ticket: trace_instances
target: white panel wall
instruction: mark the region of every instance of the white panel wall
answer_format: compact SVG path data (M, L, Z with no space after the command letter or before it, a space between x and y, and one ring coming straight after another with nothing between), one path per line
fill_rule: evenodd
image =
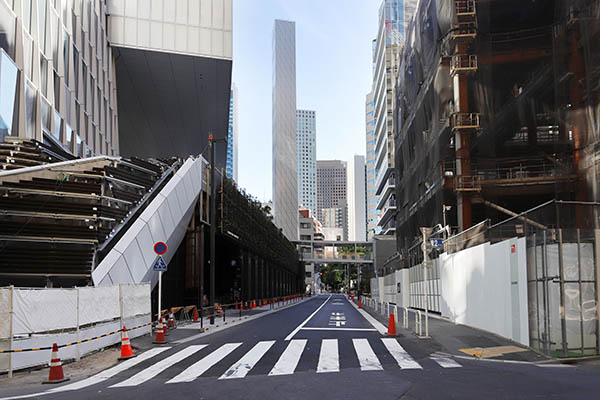
M442 316L454 322L492 332L525 345L529 345L526 250L526 238L515 238L491 245L487 243L449 255L445 253L439 257L440 275L440 306ZM394 302L399 306L409 307L411 290L408 269L403 269L381 278L371 278L371 287L372 297L378 301ZM394 293L394 288L396 292L400 285L400 293Z
M217 58L232 59L232 0L108 0L109 17L108 36L112 46L133 47L174 53L187 54Z
M153 251L153 244L161 240L167 244L168 250L163 257L168 264L185 235L186 229L193 212L194 205L204 184L202 176L205 161L201 158L195 158L190 157L152 201L93 272L92 276L95 286L101 286L115 284L149 282L154 286L157 281L157 275L152 269L156 256Z
M489 331L529 346L528 322L525 238L507 240L493 245L487 243L449 255L445 254L440 255L441 309L442 315L455 322ZM511 268L514 276L511 280Z

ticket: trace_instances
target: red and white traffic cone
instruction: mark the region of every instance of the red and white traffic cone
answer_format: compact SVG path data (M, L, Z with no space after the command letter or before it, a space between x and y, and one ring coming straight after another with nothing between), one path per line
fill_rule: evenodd
M122 337L121 356L117 359L120 360L125 360L130 358L135 357L130 341L128 337L127 330L125 326L123 326Z
M164 326L162 322L162 317L160 317L157 326L156 339L152 342L155 344L162 344L167 343L165 339L165 330Z
M168 323L168 327L171 329L176 328L174 317L174 315L172 311L171 311L169 315Z
M50 363L50 367L49 376L48 380L43 382L44 384L57 383L68 381L70 379L65 377L63 372L61 360L58 355L58 347L56 343L54 343L52 349L52 353Z
M198 317L199 317L197 308L195 306L194 310L193 319L194 322L197 322L198 321Z
M394 314L390 314L389 316L388 327L387 335L390 336L396 336L396 328Z

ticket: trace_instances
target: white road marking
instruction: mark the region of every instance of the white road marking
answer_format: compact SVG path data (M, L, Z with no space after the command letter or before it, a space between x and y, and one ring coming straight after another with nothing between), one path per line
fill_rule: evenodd
M434 361L442 367L445 368L459 368L463 366L454 360L450 358L442 356L436 354L432 354L429 358Z
M390 338L382 338L383 343L402 369L423 369L401 346L396 339Z
M171 383L190 382L194 380L224 358L241 345L243 343L227 343L192 365L178 375L165 383Z
M176 363L192 355L208 345L192 345L162 360L120 383L110 386L111 388L116 387L125 387L136 386L149 380Z
M307 342L306 338L301 340L292 340L287 347L273 368L268 374L269 376L278 375L286 375L293 374L296 368Z
M338 343L337 339L323 339L322 341L320 355L316 373L339 372L339 362Z
M156 347L138 355L134 358L129 359L113 367L99 373L86 379L59 387L51 389L47 392L55 393L53 392L61 392L81 389L104 381L136 365L161 353L171 348L172 347Z
M131 367L157 355L171 348L172 347L157 347L140 354L136 357L125 361L113 367L99 373L86 379L76 382L48 390L44 392L30 394L11 397L0 399L2 400L31 398L59 392L77 390L102 382Z
M260 341L236 363L227 370L219 379L227 379L244 378L248 373L265 354L276 341Z
M374 352L369 343L367 339L353 339L353 343L357 356L359 360L362 371L377 370L383 370L383 368Z
M338 330L349 331L377 331L376 329L372 328L344 328L340 327L340 328L333 327L329 328L325 327L305 327L301 329L304 330L317 330L330 331L328 330L334 331Z
M319 307L305 320L288 335L285 339L287 341L291 340L296 333L301 329L302 329L305 324L326 304L332 296L333 295L329 295L329 297L322 303L320 307Z
M351 302L350 303L368 322L378 331L384 336L387 332L387 327L386 327L362 309L358 309L358 307L355 303Z

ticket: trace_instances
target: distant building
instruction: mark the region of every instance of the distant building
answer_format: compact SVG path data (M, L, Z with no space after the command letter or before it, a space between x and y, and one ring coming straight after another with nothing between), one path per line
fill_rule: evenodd
M315 111L307 110L296 110L296 137L298 166L298 201L301 206L310 209L312 213L316 213L317 209L316 166L316 126Z
M229 109L229 120L228 127L227 146L226 169L226 173L227 177L237 182L238 180L238 105L238 99L237 88L233 83L232 85Z
M365 157L361 155L354 155L348 163L347 174L348 232L348 240L353 241L366 241L366 224L367 222L365 208L366 210L366 195Z
M312 248L316 254L323 251L323 245L314 244L314 242L322 241L324 238L320 222L314 217L310 209L304 208L299 209L299 237L301 241L312 241L313 245L307 244L300 245L299 251L302 256L313 257ZM305 283L313 293L317 292L317 289L320 285L320 281L315 273L315 263L305 263Z
M343 240L347 239L347 179L346 162L338 160L317 160L317 218L323 225L323 227L334 227L343 229ZM328 209L328 211L323 210Z
M298 173L296 135L296 70L295 47L295 23L290 21L275 20L273 35L273 81L272 104L272 188L274 208L274 222L289 240L296 240L298 236Z
M375 150L376 139L375 132L375 118L374 114L375 110L373 93L369 93L366 97L365 111L366 145L366 210L367 236L368 240L379 233L381 229L376 225L381 211L377 209L377 202L378 198L375 187L377 174L378 171L375 166L377 159L377 154Z

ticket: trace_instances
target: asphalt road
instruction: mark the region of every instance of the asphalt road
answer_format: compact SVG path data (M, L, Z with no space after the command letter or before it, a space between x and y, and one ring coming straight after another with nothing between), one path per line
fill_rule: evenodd
M596 366L570 366L542 367L531 364L517 364L446 358L431 352L426 346L405 338L386 338L341 295L321 296L269 315L186 343L158 346L89 378L51 387L39 385L14 389L0 389L0 397L24 395L28 398L61 399L354 399L374 398L378 400L391 399L595 399L600 391L600 368Z

